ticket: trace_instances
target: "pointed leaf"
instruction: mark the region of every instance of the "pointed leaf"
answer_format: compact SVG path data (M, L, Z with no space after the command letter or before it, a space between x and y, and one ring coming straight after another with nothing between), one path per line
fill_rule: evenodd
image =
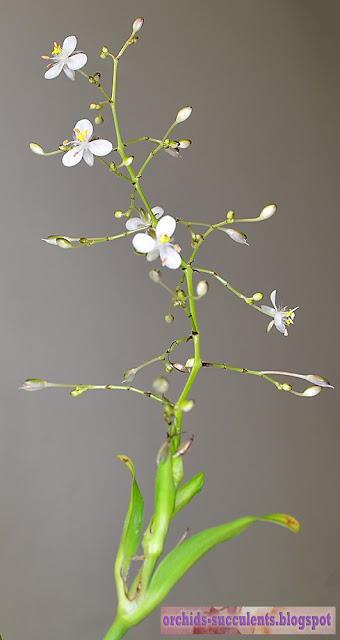
M174 549L166 556L157 569L152 579L144 600L140 605L136 611L132 613L132 618L140 621L162 602L171 589L190 568L202 557L210 550L222 542L236 536L252 524L258 521L267 521L283 525L294 531L298 531L299 526L296 520L289 516L282 514L271 514L262 518L254 517L245 517L201 532L184 541L180 546Z
M144 508L144 503L139 488L135 479L135 471L133 463L127 456L119 455L118 458L123 462L130 472L133 478L129 505L124 525L121 541L116 560L116 567L121 575L125 575L132 559L136 552L139 544L143 522Z
M174 512L173 517L187 504L192 500L192 498L202 490L204 482L204 472L201 472L180 488L177 492Z

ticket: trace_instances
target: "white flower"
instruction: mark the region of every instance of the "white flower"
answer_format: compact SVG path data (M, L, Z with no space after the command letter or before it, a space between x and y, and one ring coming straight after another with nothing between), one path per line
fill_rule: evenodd
M71 145L74 147L63 155L62 160L63 164L68 167L78 164L83 159L89 166L93 166L94 162L94 155L99 156L104 156L111 152L112 148L112 143L107 140L99 139L95 139L91 140L93 129L92 123L87 119L82 119L77 122L74 128L74 140L71 142L65 141L64 144Z
M181 264L180 249L179 245L173 245L170 241L176 227L176 222L173 217L166 215L158 222L154 233L155 237L152 236L146 233L139 233L135 235L132 241L134 247L137 252L147 254L147 261L154 261L159 255L163 266L166 266L171 269L175 269L179 268Z
M55 41L51 56L42 56L42 58L53 61L47 66L49 67L43 76L47 79L51 79L56 77L61 73L62 69L69 79L74 80L75 78L75 71L83 67L87 61L86 53L75 51L77 40L75 36L68 36L64 41L61 48Z
M294 309L289 308L286 306L282 307L276 305L276 290L273 290L270 297L273 307L269 307L265 305L261 305L261 308L269 315L273 316L273 320L270 321L267 327L267 334L274 325L284 336L288 336L288 331L287 326L294 324L295 312L299 307L295 307Z
M139 218L130 218L126 223L126 228L130 231L136 230L141 227L151 226L151 218L148 212L141 214ZM164 214L164 209L159 206L155 206L157 207L152 208L152 212L157 220Z

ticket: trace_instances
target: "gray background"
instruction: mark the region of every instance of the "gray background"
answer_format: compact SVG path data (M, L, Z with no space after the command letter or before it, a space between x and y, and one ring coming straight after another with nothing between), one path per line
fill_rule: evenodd
M41 158L31 155L27 144L33 140L51 150L70 135L77 119L92 116L87 105L101 97L81 76L72 84L64 74L51 82L43 79L45 64L39 57L50 52L53 41L76 33L79 47L88 53L88 73L100 70L108 87L111 65L97 56L104 43L117 52L139 14L146 18L138 45L123 56L119 72L119 113L123 137L161 136L181 106L192 104L195 111L177 133L194 141L179 161L163 153L149 167L142 182L151 202L182 218L219 222L230 207L241 217L255 216L267 202L278 202L278 214L266 223L244 227L251 247L240 246L218 232L209 238L197 263L217 271L246 293L278 289L278 300L291 306L301 305L287 340L276 331L265 334L266 318L245 306L215 282L199 307L203 358L251 368L274 368L326 375L338 388L338 204L336 196L336 138L339 97L336 69L340 3L326 0L127 1L5 2L1 20L2 199L2 311L1 374L2 418L0 458L1 535L0 540L0 632L5 640L100 639L113 620L115 605L113 566L131 486L128 475L115 456L121 452L133 458L146 504L146 518L151 515L156 452L164 439L164 425L158 405L134 394L92 392L73 400L66 391L48 390L35 395L16 391L25 377L69 382L120 383L123 371L164 351L174 338L187 334L186 320L178 311L174 325L164 324L168 295L148 279L148 265L132 252L130 238L69 253L42 243L39 238L55 233L78 236L117 234L125 224L114 219L113 211L129 206L129 190L96 161L93 170L82 164L66 170L59 157ZM187 574L165 600L168 605L236 604L333 605L339 592L338 446L340 426L336 391L326 391L309 401L286 394L255 378L204 369L191 392L197 406L184 420L186 431L195 433L195 445L185 459L185 479L205 469L207 487L172 524L169 547L175 544L188 525L191 532L245 515L281 511L293 514L302 522L301 532L296 536L278 527L259 525L210 553ZM158 610L128 637L159 637ZM155 365L137 378L135 383L148 390L162 366ZM184 376L171 374L170 395L176 399ZM98 135L114 139L109 113ZM190 254L184 231L176 235L185 257ZM146 144L135 151L138 160L150 149ZM176 355L182 361L191 354L189 347Z

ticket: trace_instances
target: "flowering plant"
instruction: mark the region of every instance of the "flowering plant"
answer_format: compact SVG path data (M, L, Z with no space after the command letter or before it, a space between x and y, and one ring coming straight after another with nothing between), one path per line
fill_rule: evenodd
M197 302L209 291L208 276L215 279L255 311L270 317L267 332L274 326L284 336L288 336L288 328L293 322L297 308L277 307L275 290L270 295L272 307L256 304L265 297L258 291L249 296L241 292L213 270L197 266L196 259L202 245L213 232L222 232L241 245L248 245L247 237L243 231L235 229L235 225L264 221L276 213L276 204L267 204L256 218L237 218L233 210L228 211L223 220L214 224L184 220L164 213L161 206L152 207L142 185L143 172L156 155L163 150L176 157L192 143L188 139L174 140L169 136L175 128L190 117L192 109L189 105L180 109L175 119L162 138L143 137L132 140L123 139L119 126L117 110L117 76L120 59L128 47L137 42L137 34L143 26L143 18L138 18L133 24L132 33L118 53L114 55L105 45L99 55L103 60L110 59L113 65L112 89L108 92L102 87L100 74L88 75L82 69L88 60L86 54L74 51L77 43L75 36L68 36L60 48L56 43L50 58L52 62L44 76L48 79L55 78L63 71L73 81L77 71L102 93L104 100L90 105L90 110L98 112L94 123L99 126L103 121L103 112L107 107L113 116L115 143L93 136L92 121L82 118L74 125L74 141L64 140L56 150L47 153L38 143L31 143L31 150L38 155L45 156L62 154L62 164L68 168L84 161L91 168L98 159L109 172L128 182L131 190L130 203L126 211L115 211L117 220L125 218L125 229L116 235L92 238L82 237L74 238L63 234L51 235L43 240L64 249L80 248L132 235L132 249L150 262L160 258L162 266L180 273L176 288L170 288L159 269L152 269L149 274L152 281L166 289L170 296L170 307L165 319L168 324L174 321L173 311L178 308L184 312L190 326L190 333L172 342L162 354L125 372L123 383L106 385L55 383L33 378L24 381L22 388L26 390L38 390L49 387L70 387L73 398L94 389L125 390L146 396L159 404L165 424L164 441L158 452L155 485L155 511L142 537L144 502L137 483L134 463L125 455L117 456L132 475L131 495L115 565L115 574L118 602L117 618L104 639L113 640L123 637L128 630L140 622L158 606L186 571L213 547L233 537L257 521L277 523L293 531L299 531L299 523L292 516L276 513L259 517L249 516L207 529L185 539L160 561L171 520L202 490L205 475L202 471L183 485L183 461L193 442L193 435L182 442L182 415L194 408L194 400L189 397L194 381L201 368L216 368L258 376L274 385L278 390L304 397L316 396L323 388L332 386L327 379L319 375L266 370L252 370L221 363L202 360L200 331L197 316ZM166 375L178 371L185 374L185 385L176 401L169 398L169 383L166 377L155 378L152 393L131 385L137 373L154 362L164 362ZM135 169L134 156L126 153L127 147L138 142L150 142L154 147L139 168ZM185 362L172 361L172 351L189 341L193 346L193 355ZM181 226L188 231L192 249L187 254L172 238ZM294 388L287 378L301 378L309 384L301 391ZM133 559L141 563L132 582L128 574ZM143 551L141 555L135 556L141 542ZM198 274L202 279L194 286L194 278ZM112 153L114 159L103 159ZM139 217L132 217L135 210ZM284 381L277 380L284 375Z

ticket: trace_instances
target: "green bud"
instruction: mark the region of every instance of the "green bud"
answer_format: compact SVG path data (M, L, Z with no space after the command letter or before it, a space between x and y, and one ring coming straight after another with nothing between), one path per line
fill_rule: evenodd
M170 148L177 149L179 145L179 141L174 140L170 142Z
M175 122L178 124L183 122L190 117L190 116L192 112L192 107L188 106L183 108L177 114Z
M167 314L164 319L167 324L171 324L174 320L175 319L173 315L171 313L167 313Z
M183 401L176 405L176 409L178 409L184 412L188 412L191 411L194 406L194 401L190 399L186 399L188 400L183 400Z
M133 32L135 33L139 31L143 26L144 22L144 19L141 17L137 19L133 22Z
M179 142L179 148L184 149L188 148L192 143L191 140L187 139L184 139Z
M98 105L95 103L91 103L89 106L90 110L96 110Z
M227 218L228 222L230 222L234 221L235 214L234 210L229 210L227 214Z
M136 374L136 370L135 369L131 369L125 372L123 377L124 379L123 381L128 383L132 382Z
M91 84L95 84L96 82L93 76L89 76L89 77L88 79Z
M274 204L270 204L263 208L263 209L260 214L259 219L262 220L268 219L274 215L277 209L277 206Z
M123 162L124 167L128 167L133 163L135 156L128 156Z
M124 215L122 211L118 210L114 213L115 218L119 219L120 218L124 216L122 215Z
M166 378L162 376L158 376L153 382L153 387L156 392L157 393L163 395L168 391L169 385L169 384Z
M70 241L65 238L61 237L57 237L56 240L56 242L57 246L58 246L65 249L72 248L72 245Z
M314 385L310 387L309 387L304 391L302 395L306 397L312 397L318 394L322 391L322 387L318 385Z
M162 275L160 270L154 270L156 269L149 271L149 276L151 280L155 283L160 283L161 281Z
M283 383L282 386L282 390L286 391L288 392L292 390L292 385L288 383Z
M207 281L202 280L197 284L196 291L198 296L201 297L205 296L207 293L209 289L209 285Z
M115 172L116 172L116 170L117 168L115 163L113 162L111 162L109 167L110 171Z
M323 387L325 387L334 388L327 379L321 376L312 374L310 374L304 377L310 382L313 383L318 386Z
M170 363L166 363L165 366L166 373L169 374L172 372L173 368L173 367Z
M101 74L98 72L96 72L93 77L95 81L99 82L100 78L101 78Z
M48 385L49 384L45 381L40 379L26 379L23 383L21 387L18 388L28 391L32 391L41 390L47 387Z
M103 117L101 116L97 116L94 121L96 125L99 125L103 123L104 121Z
M38 155L44 155L45 153L42 147L36 143L30 143L29 146L32 152Z
M257 302L257 301L261 301L262 300L264 296L263 293L259 292L254 294L253 293L252 299Z
M73 397L77 397L83 394L87 389L88 388L84 385L80 385L70 392L70 395Z
M248 245L247 238L247 236L242 232L238 231L234 229L222 228L221 226L221 230L225 232L232 240L238 243L244 244Z

